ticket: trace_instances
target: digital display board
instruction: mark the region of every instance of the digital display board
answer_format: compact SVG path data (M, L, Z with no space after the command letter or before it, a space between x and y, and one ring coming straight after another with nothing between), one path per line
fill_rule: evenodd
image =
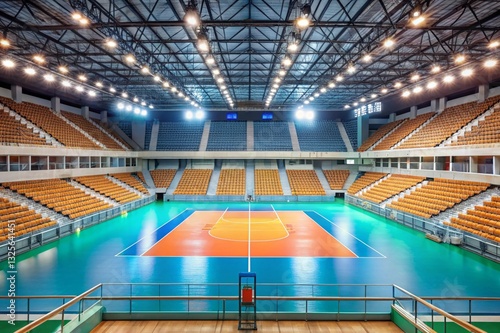
M381 102L376 102L370 104L364 105L354 110L355 116L356 117L360 117L368 114L380 112L382 111L382 107Z

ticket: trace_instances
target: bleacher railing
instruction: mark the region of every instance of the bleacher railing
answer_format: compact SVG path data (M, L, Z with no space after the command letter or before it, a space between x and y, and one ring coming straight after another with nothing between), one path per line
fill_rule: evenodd
M39 232L32 232L15 238L16 254L19 254L28 251L34 247L39 246L51 241L61 238L74 232L108 220L131 210L139 208L156 200L156 195L152 195L118 206L80 217L62 225L58 225ZM0 244L0 261L6 259L8 255L8 242L4 242L3 244Z
M451 233L460 237L463 247L487 258L500 261L500 246L494 242L484 239L478 238L477 236L455 228L441 224L438 222L415 215L393 209L383 207L375 203L346 193L345 198L345 202L359 207L404 225L413 229L428 233L436 234L445 236Z
M428 328L428 332L446 332L448 324L458 325L468 332L481 333L485 332L470 323L476 315L500 316L500 297L419 297L396 285L318 284L259 284L257 297L258 301L257 311L259 320L293 319L298 320L368 320L374 315L385 315L386 321L394 306L412 324ZM102 307L110 318L131 319L146 315L150 319L197 319L214 320L235 319L238 307L238 283L214 284L140 283L105 283L97 285L76 297L64 296L17 296L13 298L0 295L1 309L6 309L3 304L15 298L17 316L25 315L29 322L36 314L38 318L16 332L27 332L49 320L60 320L60 332L64 332L64 327L83 320L86 312L97 307ZM64 323L68 318L72 318L71 323ZM58 306L54 306L54 301L60 302Z

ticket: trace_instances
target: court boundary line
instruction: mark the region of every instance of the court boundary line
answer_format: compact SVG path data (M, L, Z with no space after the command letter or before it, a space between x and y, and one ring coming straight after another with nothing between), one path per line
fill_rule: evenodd
M226 208L222 214L217 220L213 226L212 226L208 232L209 236L210 236L217 239L221 239L223 238L218 238L212 235L211 233L212 229L216 226L223 217L228 210L229 208L230 207L226 207Z
M286 227L277 213L273 205L271 203L271 208L272 208L279 221L282 225L282 226L286 232L287 236L280 239L283 239L287 238L291 235L290 234L287 229Z
M133 246L140 242L144 239L152 234L159 229L182 214L186 211L192 210L191 208L187 208L185 209L175 216L171 218L166 222L162 224L147 235L143 237L138 240L121 251L117 254L114 256L120 256L120 254L124 252ZM172 230L173 231L175 228ZM126 256L128 255L123 255Z
M337 224L327 218L321 214L315 211L307 210L309 212L314 212L324 219L352 237L356 239L363 244L377 253L384 258L388 258L380 252L375 249L371 246L366 243L357 237L352 234L348 231L341 227ZM377 258L375 257L361 257L364 258Z
M248 242L250 238L250 224L248 230L249 234L248 238L245 240L241 240L224 238L215 236L211 234L211 231L214 226L218 223L229 207L228 207L214 225L208 233L209 235L215 239L226 241L235 242ZM267 240L250 240L253 242L265 242L278 241L286 238L290 236L288 231L280 219L278 215L278 221L282 224L282 225L287 234L286 236L280 238L276 238ZM242 224L244 223L236 222L228 222L231 223L238 224ZM258 222L258 224L271 223L269 222ZM242 211L238 211L236 212L240 212ZM267 211L265 212L269 212L271 211ZM277 220L273 220L271 221L275 221Z

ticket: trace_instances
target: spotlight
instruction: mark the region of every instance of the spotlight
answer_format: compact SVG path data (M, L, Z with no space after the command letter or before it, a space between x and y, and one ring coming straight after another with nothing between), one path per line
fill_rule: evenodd
M438 85L436 81L430 81L431 82L428 82L426 87L428 88L426 89L435 89L437 86Z
M198 39L197 46L200 52L208 52L210 48L209 43L207 38L204 34L200 33L199 35L198 33Z
M184 18L185 23L190 26L193 27L198 27L200 24L200 19L198 11L196 6L196 2L193 0L191 1L190 1L186 7Z
M413 93L418 94L422 92L423 90L424 89L420 86L418 86L413 89Z
M399 88L402 87L402 83L400 82L396 82L394 85L395 88Z
M84 82L88 80L87 79L86 76L82 74L83 75L79 75L78 78L80 80Z
M128 98L128 93L126 92L122 92L121 96L124 98Z
M79 23L82 25L86 25L90 23L90 22L87 18L83 17L79 20Z
M215 59L211 56L210 56L206 58L206 61L208 65L213 65L215 63Z
M192 111L187 111L185 115L185 117L188 121L189 120L193 119L194 116Z
M285 76L286 75L286 71L282 69L279 71L279 76Z
M25 74L29 75L31 76L36 74L36 70L35 69L31 67L28 67L24 69Z
M366 102L366 98L364 97L363 96L360 100L361 104L362 103Z
M58 69L61 73L66 74L69 72L68 68L65 66L62 65L58 67Z
M330 88L334 88L336 85L332 80L330 83L329 81L328 87Z
M141 72L146 75L147 74L151 73L150 72L149 68L147 66L144 66L141 68Z
M324 93L328 90L326 88L322 87L320 90L321 93Z
M181 92L179 92L178 95L179 98L183 98L185 95Z
M440 72L441 69L439 65L433 65L431 69L432 74L433 73L437 73Z
M336 81L340 82L343 81L344 78L342 77L344 76L338 75L337 74Z
M160 76L156 75L155 77L154 75L154 81L156 82L160 82L161 80Z
M402 97L407 98L405 97L409 97L411 94L411 92L409 90L405 90L402 94Z
M454 77L452 75L448 75L443 78L443 82L448 83L450 83L454 81Z
M123 102L119 102L117 105L117 107L119 110L123 110L125 107L124 103Z
M0 46L6 48L8 48L10 45L10 41L8 39L4 38L3 38L1 39L0 40Z
M464 77L469 77L473 75L473 70L471 68L467 68L463 70L462 69L461 75Z
M127 105L125 109L127 112L131 112L133 109L132 105L128 104Z
M145 101L141 101L141 106L146 106L146 102Z
M154 107L151 103L149 106L150 109L154 109Z
M287 67L291 66L292 62L292 61L289 57L285 57L282 62L282 64L286 67Z
M135 58L132 54L129 54L124 57L126 58L124 58L127 63L131 64L135 63L136 59Z
M383 46L387 48L391 48L392 47L395 45L395 41L391 38L386 39L383 43Z
M377 96L377 94L371 94L371 98L376 98Z
M497 64L497 60L495 59L489 59L484 62L484 67L489 68L495 67Z
M220 74L220 70L216 68L212 70L213 75L217 76L218 75Z
M83 92L84 90L85 89L81 86L76 86L75 89L79 92Z
M277 88L279 88L279 84L273 84L273 88L279 89Z
M292 53L293 53L297 52L298 48L298 44L295 42L293 42L288 44L288 51Z
M295 20L295 24L299 30L303 30L308 28L311 22L312 21L308 18L304 17L301 16Z
M82 17L82 14L78 12L73 12L75 13L72 13L71 17L75 20L79 21Z
M195 117L196 119L200 120L204 118L204 112L200 110L198 110L197 112L196 110Z
M103 84L102 83L98 81L98 82L95 83L95 84L98 88L102 88L103 86Z
M315 98L312 96L310 96L309 99L311 101L313 101Z
M137 96L136 95L133 99L133 102L137 103L139 100Z
M90 97L95 97L97 95L95 91L91 90L90 91L89 89L88 94Z
M306 100L305 99L304 104L308 104L311 102L308 100Z
M40 64L46 63L45 62L45 58L41 55L34 55L33 58L34 61Z
M119 45L118 44L115 40L110 38L105 41L105 45L110 48L115 48Z
M363 61L363 62L367 63L371 61L372 58L370 54L365 54L362 59Z
M48 82L52 82L55 81L55 77L51 74L46 74L42 77Z
M134 109L134 114L140 114L141 110L141 109L137 107L135 108Z
M300 120L304 119L305 115L305 112L302 110L298 110L295 115L296 119Z
M68 88L72 86L71 82L67 80L63 80L61 83L64 87L68 87Z
M454 60L454 62L458 64L463 63L466 59L465 55L461 54L459 55L457 55Z
M388 91L388 89L387 88L383 88L381 91L382 94L386 94Z
M488 48L498 48L496 47L500 46L500 42L496 40L494 41L490 41L489 45L488 43Z
M315 92L313 96L316 98L320 96L320 94L316 92L316 94Z
M170 86L169 82L165 81L166 82L162 82L164 83L162 84L164 88L166 88L170 87Z
M309 111L306 112L305 117L308 120L313 120L314 118L314 112L309 110Z
M420 16L412 19L412 24L416 26L417 26L424 22L425 21L425 17L424 16Z
M347 71L349 74L353 74L356 70L356 67L352 64L348 66Z
M349 109L350 107L350 105L346 105L348 104L344 105L345 110L346 109Z
M354 101L353 106L357 106L360 104L357 102L355 102Z
M147 116L147 111L146 110L142 110L141 112L141 116Z
M419 74L414 74L411 76L411 80L414 81L418 81L420 78Z
M116 89L112 87L110 87L109 90L111 93L115 93L116 91Z

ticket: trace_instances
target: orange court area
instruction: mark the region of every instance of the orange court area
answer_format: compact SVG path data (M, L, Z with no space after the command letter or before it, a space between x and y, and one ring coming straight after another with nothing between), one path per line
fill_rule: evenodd
M250 248L250 257L356 257L356 255L322 228L302 211L196 211L146 252L142 256L202 256L225 257L248 257Z

